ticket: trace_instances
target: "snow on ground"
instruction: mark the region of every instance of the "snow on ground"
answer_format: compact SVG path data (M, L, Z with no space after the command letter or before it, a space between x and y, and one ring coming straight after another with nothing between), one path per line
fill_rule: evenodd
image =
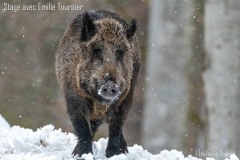
M29 129L22 128L18 126L14 126L8 129L0 127L0 160L75 160L79 157L73 157L71 154L77 142L77 138L71 133L65 133L60 130L62 129L54 129L54 125L48 125L34 131ZM136 145L128 148L129 153L111 157L109 160L201 160L191 156L185 157L181 152L174 150L169 151L165 150L160 152L160 154L154 155L143 149L142 146ZM93 160L93 156L96 160L108 160L105 156L105 149L107 145L107 139L102 138L98 141L93 143L93 154L86 154L81 157L87 160ZM239 160L235 155L231 155L229 159L225 160ZM214 160L210 158L206 160Z
M0 115L0 128L10 129L10 126L8 122L3 118L1 114Z

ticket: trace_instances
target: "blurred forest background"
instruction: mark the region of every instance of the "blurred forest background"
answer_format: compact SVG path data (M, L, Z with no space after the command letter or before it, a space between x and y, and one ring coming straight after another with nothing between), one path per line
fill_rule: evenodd
M215 157L222 158L233 152L240 157L240 27L240 0L123 0L119 1L111 0L101 0L97 1L89 0L71 0L67 1L55 0L41 0L42 4L50 2L57 5L57 3L83 5L83 11L3 11L3 5L4 1L0 0L0 112L11 125L18 125L35 129L50 123L63 130L72 132L72 126L66 113L66 107L58 84L56 80L54 65L54 56L59 41L73 18L78 14L86 10L95 10L104 9L117 12L126 19L137 18L139 26L137 33L141 46L143 64L135 95L133 106L124 130L129 145L140 144L153 153L157 153L164 149L173 149L182 150L184 154L197 155L199 150L217 153ZM40 1L20 1L8 0L9 4L36 4ZM102 127L97 137L107 136L106 127Z

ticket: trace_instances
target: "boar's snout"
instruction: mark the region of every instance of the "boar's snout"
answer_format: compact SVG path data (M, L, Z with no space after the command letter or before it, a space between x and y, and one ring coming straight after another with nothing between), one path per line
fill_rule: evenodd
M111 102L112 102L118 99L120 94L121 94L120 90L118 85L112 81L108 81L102 85L99 89L98 91L98 95L100 95L103 99L108 101Z

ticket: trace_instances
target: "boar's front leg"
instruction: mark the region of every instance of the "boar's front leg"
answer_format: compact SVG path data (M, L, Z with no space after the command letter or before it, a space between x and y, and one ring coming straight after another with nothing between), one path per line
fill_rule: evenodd
M92 153L92 136L87 123L86 119L82 118L78 118L74 120L72 118L72 121L73 125L77 133L78 138L78 142L72 154L75 155L77 155L78 154L80 158L82 155L83 154Z
M89 103L83 98L70 92L68 92L66 96L67 107L68 111L70 117L74 128L76 132L78 138L78 142L72 154L75 155L79 154L79 157L86 153L86 154L91 152L92 154L92 140L93 138L89 124L88 115L88 111Z
M130 108L132 100L132 92L130 92L130 93L123 102L118 108L117 110L113 111L113 112L108 121L109 127L109 137L108 144L106 150L106 155L108 158L122 153L126 153L128 152L127 148L127 144L124 138L122 131L122 127L126 118L126 116Z
M106 157L111 157L115 155L119 155L119 154L128 152L127 148L127 144L123 136L122 129L122 124L123 124L121 119L117 119L113 120L109 125L109 137L108 144L106 150Z

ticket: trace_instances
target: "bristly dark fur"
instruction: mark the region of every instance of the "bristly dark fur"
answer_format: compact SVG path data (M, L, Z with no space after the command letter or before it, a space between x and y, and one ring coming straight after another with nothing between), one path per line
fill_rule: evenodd
M81 37L80 39L82 42L87 41L93 36L94 36L95 32L96 32L96 28L88 13L87 12L83 14L82 23L81 33Z
M117 14L109 11L89 11L79 15L74 18L67 31L60 42L56 55L56 60L55 64L57 77L64 94L67 106L67 110L78 138L78 143L73 152L74 155L78 154L81 158L81 154L92 152L92 143L94 135L100 125L104 122L108 123L109 127L109 139L106 151L106 156L109 157L122 153L128 152L127 145L122 132L122 128L128 112L131 106L134 89L137 79L141 63L140 51L137 39L135 35L137 28L137 24L136 20L132 20L129 24ZM105 83L110 81L119 87L120 94L118 98L110 102L100 96L98 92L100 87Z
M138 26L137 27L137 22L134 18L129 25L129 27L126 32L128 40L130 38L134 35L136 31Z

